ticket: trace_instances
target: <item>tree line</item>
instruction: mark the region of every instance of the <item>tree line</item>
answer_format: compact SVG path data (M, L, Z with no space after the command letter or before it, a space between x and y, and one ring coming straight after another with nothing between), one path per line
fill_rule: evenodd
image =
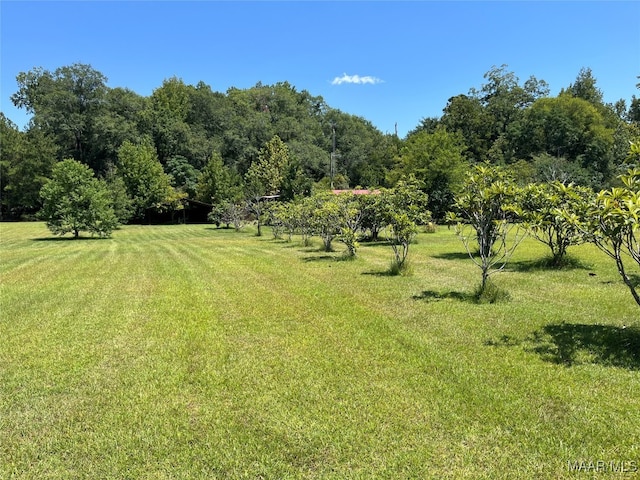
M18 90L11 97L13 104L31 114L31 124L23 131L1 114L0 130L0 209L3 219L17 219L37 213L44 207L41 191L61 162L71 159L85 166L106 188L108 199L119 222L145 222L160 212L170 217L185 207L187 200L209 205L220 215L246 201L259 221L262 196L275 195L284 200L307 196L316 191L349 187L392 188L412 174L428 197L428 209L435 219L442 222L463 185L465 175L474 165L485 162L506 168L522 183L557 181L598 189L618 186L618 176L638 159L629 155L629 143L640 139L640 98L606 104L590 69L581 69L574 82L552 98L547 83L532 76L523 83L503 65L487 71L483 85L448 99L440 118L425 118L403 139L379 131L367 120L330 107L322 98L284 82L216 92L203 82L189 86L177 77L167 79L146 98L126 88L109 88L106 76L85 64L75 64L50 71L39 68L17 74Z

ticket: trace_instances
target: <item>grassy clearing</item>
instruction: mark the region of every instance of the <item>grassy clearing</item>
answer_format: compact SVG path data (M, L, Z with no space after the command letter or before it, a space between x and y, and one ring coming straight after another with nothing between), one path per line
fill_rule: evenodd
M342 252L327 254L313 247L201 226L126 226L107 240L54 240L41 223L1 224L0 411L0 478L577 478L568 461L640 462L640 326L638 310L610 261L589 245L573 249L574 267L557 271L540 268L545 247L527 239L519 249L509 270L492 278L511 295L508 301L482 306L467 301L481 277L451 230L420 236L410 253L412 276L388 276L391 249L383 244L363 244L355 261L338 261Z

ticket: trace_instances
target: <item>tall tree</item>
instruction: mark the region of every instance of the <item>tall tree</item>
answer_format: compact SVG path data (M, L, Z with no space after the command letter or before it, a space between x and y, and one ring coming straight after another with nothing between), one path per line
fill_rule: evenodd
M225 165L219 153L215 152L211 156L208 162L203 169L197 183L196 192L196 198L202 202L209 203L215 206L220 206L228 202L234 203L240 200L242 193L242 178L234 171Z
M259 237L261 234L261 217L263 212L265 197L278 195L282 186L286 170L289 163L289 153L288 148L278 136L274 136L260 151L256 162L252 163L245 177L245 186L249 209L256 216L258 232Z
M97 172L105 167L91 152L96 119L101 116L105 109L107 92L107 78L89 65L78 63L70 66L61 67L52 72L39 68L17 74L17 81L20 90L10 97L16 107L23 108L33 115L33 125L54 136L61 149L59 153L63 156L70 156L89 165Z
M413 175L423 184L423 191L428 194L429 198L428 208L436 219L442 220L453 203L454 195L458 190L462 182L464 173L468 167L468 163L464 157L465 146L461 133L450 133L442 127L438 127L432 132L422 130L408 136L401 151L399 170L406 176Z
M23 213L35 213L41 206L40 190L50 175L57 156L57 148L52 138L38 129L32 129L22 133L10 120L0 113L0 218L6 218L19 219Z
M171 185L171 177L165 173L158 159L154 148L148 141L138 145L125 141L118 151L118 159L117 170L123 179L129 196L133 201L134 219L143 220L149 210L162 211L180 209L180 200L186 195L178 193Z
M547 83L532 76L521 85L517 76L508 70L506 65L492 67L484 76L487 82L478 89L472 88L467 96L462 95L451 99L444 111L442 122L449 130L461 132L465 138L471 160L476 161L487 159L496 164L511 163L518 159L514 154L514 130L518 132L518 124L524 111L538 99L547 96L549 91Z
M594 105L603 105L603 93L596 85L597 81L593 74L591 69L582 67L574 83L569 86L564 93L568 94L574 97L583 99Z
M600 187L611 175L613 161L611 149L614 143L614 130L608 127L604 117L594 105L583 99L564 94L554 98L543 98L536 101L525 113L518 143L518 155L522 158L544 153L564 158L589 171L592 177L589 186Z

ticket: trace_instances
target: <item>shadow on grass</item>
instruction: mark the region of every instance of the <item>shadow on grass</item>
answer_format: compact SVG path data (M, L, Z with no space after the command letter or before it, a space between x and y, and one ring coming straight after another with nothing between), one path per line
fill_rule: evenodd
M220 233L234 234L249 233L243 228L239 228L241 229L237 230L233 227L229 227L229 228L223 226L219 227L212 226L208 227L205 227L206 230L219 232Z
M470 257L468 253L464 252L446 252L448 253L443 253L435 255L432 256L432 258L448 260L462 260L469 259Z
M564 258L560 264L554 264L552 257L545 257L540 259L528 261L510 262L507 265L506 269L510 271L525 272L547 270L572 270L577 269L588 270L592 269L592 265L586 264L577 258L569 257Z
M365 239L359 241L360 247L373 247L388 246L390 245L389 241L385 240L379 240L381 239L375 240Z
M75 237L61 236L63 237L50 237L34 238L30 241L39 242L70 242L79 241L100 240L110 240L112 237L101 237L97 236L93 237L87 237L83 236Z
M338 258L332 255L324 254L326 255L317 255L307 256L302 258L303 261L309 263L309 262L330 261L336 261L337 259Z
M385 277L402 276L398 274L393 272L389 269L385 270L371 271L367 271L360 273L363 275L374 276Z
M412 298L414 300L433 301L437 301L445 299L451 299L473 303L477 303L477 299L473 294L469 293L454 291L443 291L427 290L417 295L413 295Z
M535 331L523 340L505 335L498 339L490 339L484 342L485 345L496 347L503 346L510 347L522 345L525 351L536 353L544 360L556 364L569 366L585 364L596 364L633 370L640 370L640 329L636 327L621 327L606 325L573 324L561 323L548 325L539 330Z

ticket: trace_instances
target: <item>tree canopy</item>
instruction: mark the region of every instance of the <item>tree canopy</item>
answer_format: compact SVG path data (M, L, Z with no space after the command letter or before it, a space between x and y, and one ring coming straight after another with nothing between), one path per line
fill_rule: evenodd
M332 182L337 187L393 188L399 180L412 173L421 181L435 219L441 219L452 204L468 166L481 162L507 167L517 173L520 181L543 179L548 176L597 189L616 185L618 176L634 163L628 153L629 142L640 139L640 104L637 98L605 104L594 73L586 67L556 96L550 96L547 82L531 76L523 82L505 65L489 68L481 85L449 98L440 118L425 118L404 138L380 132L369 120L330 107L323 98L283 81L268 86L259 82L246 90L233 87L219 93L202 81L190 86L177 76L165 79L149 96L142 96L125 87L108 87L106 76L89 65L80 63L49 70L37 67L17 75L18 89L11 97L13 104L33 115L29 126L22 132L3 117L0 159L2 216L16 218L42 208L38 193L56 163L70 157L88 166L97 177L123 178L134 207L133 221L142 221L149 206L165 209L181 208L180 196L208 203L217 195L227 200L248 189L249 171L260 163L268 144L277 137L287 152L288 161L278 188L281 198L290 199L328 188ZM144 155L152 159L148 181L167 193L143 202L140 184L136 189L120 157L133 146L145 145ZM119 188L119 181L109 181L109 188Z

